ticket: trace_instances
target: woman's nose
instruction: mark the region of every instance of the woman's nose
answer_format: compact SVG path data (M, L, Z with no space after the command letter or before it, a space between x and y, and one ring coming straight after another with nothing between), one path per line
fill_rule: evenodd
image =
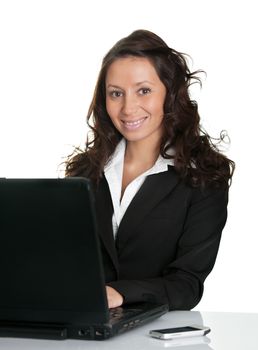
M126 95L124 99L124 101L122 109L123 114L127 116L129 115L133 115L137 112L138 108L138 101L136 96L130 95Z

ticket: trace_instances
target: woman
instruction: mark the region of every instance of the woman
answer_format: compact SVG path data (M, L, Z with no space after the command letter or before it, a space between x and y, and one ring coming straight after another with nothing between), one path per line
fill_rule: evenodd
M96 204L106 281L107 299L110 308L137 301L153 301L169 304L170 309L192 309L202 298L204 280L213 268L219 245L222 230L226 221L229 182L234 171L234 163L219 152L209 136L201 130L196 101L190 100L189 87L194 80L200 80L188 68L184 55L168 47L162 39L153 33L145 30L137 30L114 45L104 58L87 118L92 137L87 137L86 150L67 159L66 176L84 176L92 180L96 193Z

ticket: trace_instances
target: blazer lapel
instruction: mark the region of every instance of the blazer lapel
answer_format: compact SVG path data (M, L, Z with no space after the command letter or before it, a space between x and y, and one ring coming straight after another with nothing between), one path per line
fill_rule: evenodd
M120 251L125 244L127 240L135 229L144 219L149 212L153 208L176 186L179 181L178 175L175 172L173 167L170 165L168 171L148 176L128 207L126 212L120 224L117 234L116 245L119 251Z
M97 189L95 199L96 197L96 205L98 230L101 241L102 240L103 244L111 259L118 275L119 265L118 260L117 253L114 240L112 224L113 206L108 184L104 176L103 177L99 184Z

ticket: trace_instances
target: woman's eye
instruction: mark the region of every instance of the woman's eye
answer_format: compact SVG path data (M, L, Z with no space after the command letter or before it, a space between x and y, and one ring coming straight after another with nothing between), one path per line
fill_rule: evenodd
M139 91L140 94L143 95L149 94L151 91L151 89L149 88L141 88Z
M122 92L115 90L113 91L112 91L109 93L111 97L117 98L118 97L122 96Z

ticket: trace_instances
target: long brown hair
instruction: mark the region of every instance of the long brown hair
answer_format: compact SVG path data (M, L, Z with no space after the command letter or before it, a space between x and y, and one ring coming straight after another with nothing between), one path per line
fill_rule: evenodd
M86 176L96 183L101 179L105 165L115 149L122 136L113 125L106 109L106 89L105 82L108 69L113 62L117 59L130 56L143 57L148 58L155 68L160 79L166 87L166 96L164 104L164 132L160 147L160 154L165 158L173 158L175 169L180 177L192 185L197 186L216 185L214 186L228 185L234 170L234 163L220 152L217 145L224 139L220 136L215 144L207 133L201 129L197 102L190 99L189 88L193 82L201 82L197 74L202 71L190 72L185 55L171 48L157 35L147 30L137 30L117 42L104 57L92 101L88 110L87 121L90 131L87 138L85 149L69 156L66 165L66 176ZM167 152L172 146L175 151L172 157Z

